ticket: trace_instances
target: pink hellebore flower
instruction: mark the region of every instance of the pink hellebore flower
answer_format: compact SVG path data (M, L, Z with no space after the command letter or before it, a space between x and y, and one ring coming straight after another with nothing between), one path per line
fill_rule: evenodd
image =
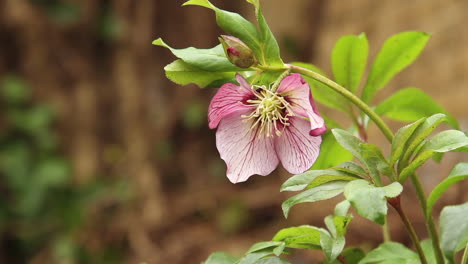
M249 177L255 174L265 176L269 174L276 168L280 161L285 169L293 174L302 173L311 167L319 155L321 140L321 136L326 130L323 118L318 114L307 82L298 74L292 74L283 79L278 87L277 91L273 91L264 86L251 86L239 73L236 78L240 86L230 83L225 84L221 87L212 100L209 107L209 127L213 129L217 127L216 138L216 144L221 157L227 163L227 177L234 183L246 181Z

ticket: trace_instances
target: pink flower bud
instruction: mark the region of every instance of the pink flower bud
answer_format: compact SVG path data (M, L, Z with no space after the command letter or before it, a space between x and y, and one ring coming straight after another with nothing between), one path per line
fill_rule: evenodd
M257 63L255 55L251 49L247 45L237 38L232 36L222 35L219 39L224 48L225 53L230 62L240 68L248 68Z

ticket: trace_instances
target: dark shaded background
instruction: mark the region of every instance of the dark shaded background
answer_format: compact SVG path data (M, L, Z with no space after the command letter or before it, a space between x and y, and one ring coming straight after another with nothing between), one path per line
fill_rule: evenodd
M339 199L295 207L286 221L279 206L290 194L279 193L279 186L289 175L282 169L268 177L253 177L247 183L232 185L225 176L225 168L216 151L214 133L207 128L206 109L214 90L201 90L194 86L178 87L164 77L163 67L174 59L168 51L150 44L159 36L175 47L193 46L207 48L217 44L217 37L221 32L214 23L214 14L200 7L180 7L183 0L0 0L0 263L16 264L135 263L200 263L210 252L220 250L240 255L255 241L268 240L282 227L304 224L323 226L322 221ZM329 55L335 41L344 34L368 33L372 59L385 38L402 30L421 30L430 32L434 35L419 60L395 79L379 96L378 101L400 88L412 86L422 88L459 119L462 129L467 129L468 49L468 2L463 0L352 0L348 1L330 0L264 0L264 12L279 40L285 60L300 60L312 62L329 72ZM352 223L348 243L369 249L382 240L379 227L356 216ZM466 155L448 154L440 166L431 163L421 170L426 188L430 190L457 162L468 159ZM428 236L410 186L404 196L404 205L422 237ZM437 208L467 200L466 182L451 189ZM252 19L252 8L243 1L212 1L221 8L241 12ZM410 246L409 240L392 210L389 217L393 238ZM300 252L291 257L294 263L309 263L322 258L321 252ZM370 132L371 142L384 144L383 138L373 127ZM322 107L321 111L341 120L341 115ZM392 123L394 130L402 124Z

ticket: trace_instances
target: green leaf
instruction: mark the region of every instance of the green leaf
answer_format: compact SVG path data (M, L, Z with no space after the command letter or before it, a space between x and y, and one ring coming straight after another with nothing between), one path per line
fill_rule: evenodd
M286 228L279 231L275 235L272 240L286 243L286 247L293 248L297 248L316 249L320 248L320 229L313 226L306 225L302 225L302 226Z
M420 262L418 255L404 246L398 243L394 242L387 242L382 244L377 248L368 253L359 263L360 264L413 264L419 264Z
M392 176L393 171L390 167L388 162L383 156L380 150L377 146L363 142L362 140L354 136L350 133L344 130L340 129L333 129L332 131L334 135L337 140L343 147L349 151L364 164L369 172L372 179L378 183L380 183L380 175L379 171L388 176Z
M412 174L429 159L434 156L435 153L441 153L446 152L457 149L457 148L468 145L468 138L463 132L456 130L447 130L441 132L430 139L421 147L419 153L409 165L400 172L399 181L402 182L409 176Z
M389 198L393 198L398 196L399 195L400 195L403 190L403 186L398 182L394 182L389 185L382 187L385 192L385 196Z
M369 76L362 95L363 101L367 103L371 101L378 90L379 90L389 82L395 75L413 62L422 51L430 36L429 34L422 32L411 31L400 33L389 38L384 44L373 64L371 68Z
M405 165L405 162L412 156L414 152L427 137L437 128L439 124L446 120L446 115L438 113L429 117L425 120L419 125L411 136L407 141L406 149L401 160L404 162L399 162L399 172L402 168L401 165Z
M434 250L431 239L426 239L421 242L421 247L426 258L428 264L437 264L437 261L435 255Z
M272 256L271 257L267 257L262 259L255 262L255 264L290 264L289 262L285 261L285 260L278 257Z
M185 85L193 83L203 88L209 85L213 82L217 80L230 78L234 78L236 72L213 72L202 70L191 65L179 59L166 66L164 69L166 73L167 78L176 83L181 85Z
M362 249L356 247L352 247L344 249L341 255L343 256L348 264L358 264L360 260L361 260L365 257L365 253Z
M161 46L169 49L174 55L188 64L202 70L212 72L226 72L233 71L237 72L246 70L237 67L234 65L227 59L221 44L213 48L209 49L199 49L192 47L181 49L176 49L172 48L165 43L161 38L156 39L158 40L153 41L153 45Z
M325 230L321 230L320 237L320 242L322 249L326 256L328 261L330 262L335 260L341 252L343 249L345 245L345 239L343 236L333 237Z
M353 175L343 172L331 169L325 170L311 170L304 173L293 176L283 183L280 191L299 191L305 189L306 187L313 188L320 185L330 182L335 181L350 181L354 180L358 178Z
M196 5L205 7L213 10L215 7L207 0L190 0L186 2L181 6L190 5Z
M465 163L460 163L455 166L450 173L449 176L436 186L432 191L428 197L427 202L427 215L431 214L433 206L440 197L449 187L458 182L468 177L468 162L463 162Z
M384 115L394 120L408 122L412 122L425 117L438 113L444 113L447 117L447 122L453 127L458 129L459 126L457 120L428 95L419 89L415 88L405 88L394 94L381 103L375 108L375 112L380 115Z
M245 43L248 47L252 49L256 55L258 59L262 64L267 65L266 59L261 41L262 37L255 26L250 22L238 14L220 9L216 7L206 0L191 0L183 4L183 6L188 5L196 5L205 7L210 9L214 11L216 15L216 21L219 27L223 29L228 34L238 38Z
M352 217L350 216L333 216L334 232L332 232L333 236L336 237L341 236L345 236L346 232L347 232L347 228L352 219ZM332 231L332 229L329 230Z
M463 147L468 145L468 137L462 132L458 130L445 130L434 136L430 140L425 143L420 151L431 150L437 152L446 152L454 150L458 148Z
M408 141L415 131L426 119L427 118L422 118L417 121L411 124L405 126L398 130L396 134L392 143L391 159L390 163L392 167L401 157L402 156L405 149Z
M335 206L334 215L337 216L346 216L348 212L351 205L348 200L343 200L343 201L339 203Z
M283 66L284 64L280 56L280 50L277 41L274 36L269 27L262 13L259 1L255 1L254 3L250 2L256 7L256 15L259 27L260 34L261 38L261 48L264 59L267 65L276 66Z
M322 137L321 149L327 152L319 156L312 167L312 169L326 169L337 165L343 162L351 160L353 156L350 152L343 148L336 140L332 133L328 131Z
M352 205L360 215L379 224L383 225L385 222L385 217L387 213L387 202L386 197L394 197L401 193L402 187L397 183L393 183L390 185L383 187L377 187L364 180L356 180L349 183L344 189L344 194L346 198Z
M236 263L237 259L237 258L234 257L227 254L223 252L214 252L216 253L212 253L205 262L202 263L207 264L232 264Z
M334 169L340 171L346 172L357 176L362 176L360 177L367 175L367 173L361 166L356 163L352 161L346 161L333 168Z
M305 191L298 194L294 196L283 202L282 207L283 212L286 218L287 218L289 211L291 207L299 203L310 202L314 202L329 199L338 195L343 192L344 186L349 182L345 181L333 181Z
M348 35L340 38L336 44L332 52L332 70L337 83L354 93L356 92L366 67L368 52L368 42L365 34L363 33L357 36L353 35Z
M453 261L455 253L463 249L468 242L468 202L460 205L450 206L446 206L442 211L440 217L441 246L444 253L447 258Z
M247 254L252 253L263 250L268 249L275 248L282 245L284 243L277 241L268 241L264 242L259 242L254 244L246 253Z
M268 249L267 249L263 251L259 251L245 255L238 263L239 264L254 264L261 259L267 256L272 254L272 250ZM237 264L237 262L235 263Z
M313 98L317 101L328 107L339 110L346 113L349 111L349 105L348 101L339 94L322 83L311 78L306 76L303 76L310 86L312 91ZM315 66L311 64L299 62L292 62L291 64L305 68L313 71L325 76L325 74L320 69Z

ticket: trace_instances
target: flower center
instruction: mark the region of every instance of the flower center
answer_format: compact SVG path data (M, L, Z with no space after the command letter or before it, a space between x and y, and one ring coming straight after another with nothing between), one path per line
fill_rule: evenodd
M267 89L265 86L256 87L252 87L253 92L256 97L255 99L247 100L247 105L256 107L254 111L248 115L243 115L241 116L245 121L250 120L256 120L251 127L252 130L259 126L259 135L265 133L267 137L273 136L273 129L277 136L280 136L285 127L290 125L288 116L293 116L294 114L289 103L280 95ZM257 88L257 90L253 89Z

